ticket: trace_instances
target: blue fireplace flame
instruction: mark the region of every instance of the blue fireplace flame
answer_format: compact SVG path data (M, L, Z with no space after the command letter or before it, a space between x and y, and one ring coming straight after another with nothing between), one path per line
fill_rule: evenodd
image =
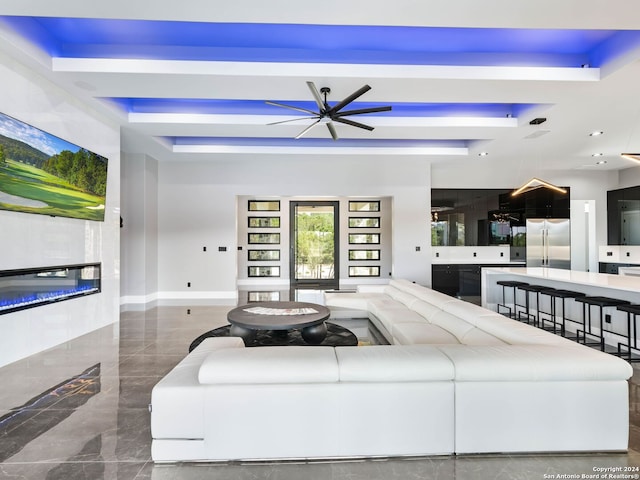
M54 302L86 294L99 292L99 288L91 285L81 285L71 289L58 290L43 292L31 293L9 298L0 298L0 312L17 309L27 308L41 304Z

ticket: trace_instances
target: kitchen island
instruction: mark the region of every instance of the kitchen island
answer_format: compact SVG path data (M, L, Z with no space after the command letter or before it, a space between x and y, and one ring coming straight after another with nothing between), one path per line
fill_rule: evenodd
M581 292L589 296L597 296L608 297L628 301L634 304L640 304L640 277L568 270L539 267L491 267L482 269L482 283L481 298L482 306L497 311L497 304L502 302L503 289L497 282L503 280L509 280L525 282L531 284ZM606 314L611 315L610 322L605 322L604 340L607 345L617 346L618 342L627 343L628 328L627 313L613 309L608 309ZM567 331L573 333L581 327L582 317L582 305L569 299L566 303L566 317L575 321L566 323ZM541 302L543 311L550 311L549 299L546 295L545 303ZM524 304L524 292L518 295L518 303ZM511 304L511 292L507 290L507 302ZM599 325L597 321L592 329L599 331ZM532 300L532 310L536 309L535 300Z

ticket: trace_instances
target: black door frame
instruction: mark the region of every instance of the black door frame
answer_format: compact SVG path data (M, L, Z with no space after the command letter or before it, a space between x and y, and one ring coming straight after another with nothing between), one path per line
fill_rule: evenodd
M292 200L289 205L290 215L289 229L290 247L289 263L290 283L291 287L300 288L311 288L315 287L328 288L338 288L339 284L339 278L340 264L339 260L340 256L340 237L339 232L340 216L339 201L334 201L324 200L318 201L306 200L302 201ZM334 279L296 279L296 211L298 206L332 206L334 210Z

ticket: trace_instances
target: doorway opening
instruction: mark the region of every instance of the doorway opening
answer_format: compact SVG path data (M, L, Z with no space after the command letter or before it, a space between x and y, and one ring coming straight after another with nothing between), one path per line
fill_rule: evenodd
M339 288L339 201L290 201L290 281L292 287L301 288Z

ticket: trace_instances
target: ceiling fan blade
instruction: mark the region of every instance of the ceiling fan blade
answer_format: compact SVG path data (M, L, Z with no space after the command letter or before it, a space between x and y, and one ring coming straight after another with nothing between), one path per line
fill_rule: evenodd
M307 80L307 84L318 106L320 112L324 112L326 109L324 102L321 96L314 83Z
M382 107L376 107L345 111L339 112L334 114L335 117L340 117L349 115L353 115L373 113L393 110L391 106L384 106Z
M270 101L266 101L265 103L269 105L277 106L306 113L311 113L309 114L318 115L316 114L318 113L308 109L292 106L279 103Z
M294 138L297 139L298 139L305 135L307 133L320 122L321 119L319 118L318 120L307 127L299 134Z
M332 122L328 121L326 125L327 125L329 131L333 139L334 140L338 140L338 136L335 128Z
M370 85L365 85L344 99L329 110L329 113L336 113L350 103L371 89Z
M344 118L340 117L336 117L331 120L349 125L360 128L365 129L371 131L375 128L358 122L357 122Z
M313 119L317 119L320 117L317 115L310 117L302 117L291 119L281 121L273 122L266 124L267 125L275 125L292 122L296 121Z

